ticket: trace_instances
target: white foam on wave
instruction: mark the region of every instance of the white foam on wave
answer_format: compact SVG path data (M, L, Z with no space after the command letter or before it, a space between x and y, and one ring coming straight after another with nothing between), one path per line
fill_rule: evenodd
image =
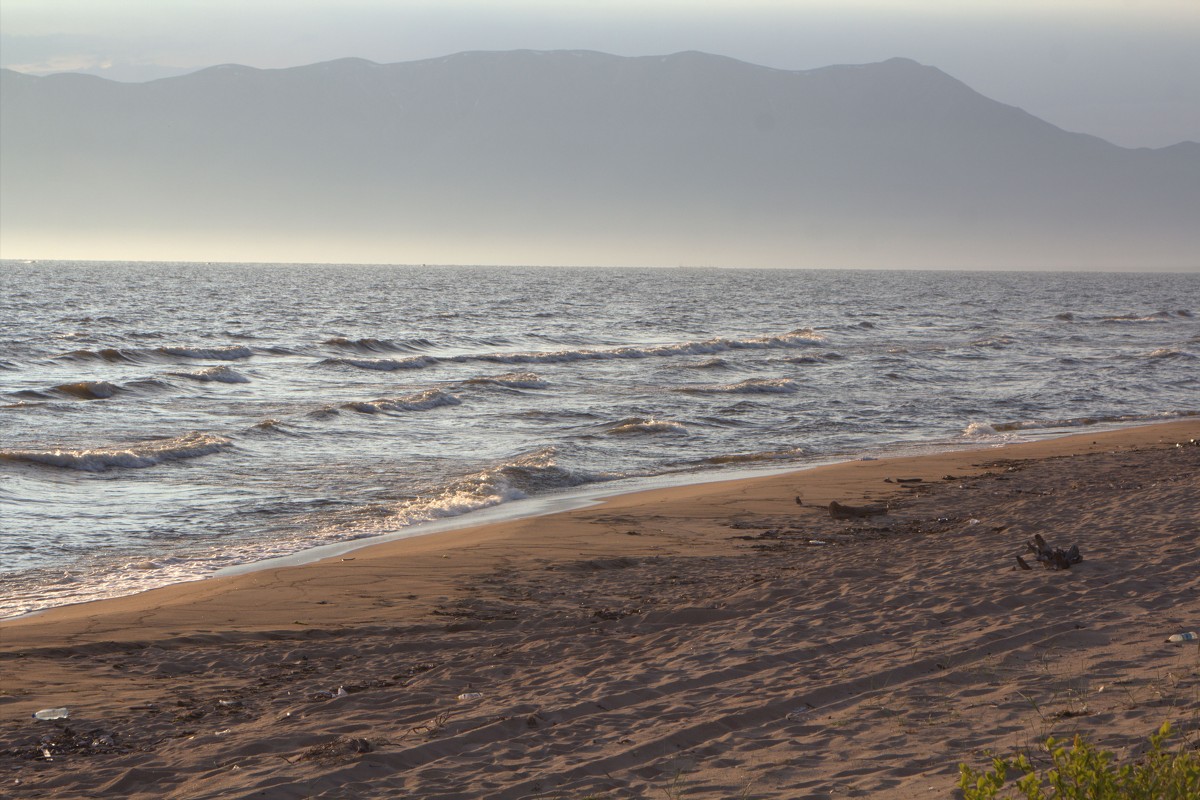
M1132 314L1103 317L1097 321L1103 324L1131 324L1164 323L1171 321L1171 313L1163 311L1154 314L1141 316Z
M686 365L689 369L721 369L729 366L727 361L718 357L713 357L701 362L698 362Z
M200 382L217 382L234 384L250 382L250 379L225 365L198 370L193 372L171 372L170 375Z
M477 353L438 357L421 356L404 359L360 359L339 357L325 359L319 363L326 365L346 365L364 369L384 370L415 369L442 363L458 363L479 362L516 365L525 364L553 364L597 360L633 359L695 355L713 355L734 350L751 350L810 346L825 340L824 336L806 327L782 335L753 337L744 339L715 338L706 340L662 345L628 346L612 348L588 348L563 350L497 353Z
M962 432L962 436L971 438L992 437L998 435L998 431L993 425L982 422L970 422Z
M1147 354L1147 357L1153 359L1196 359L1195 355L1179 349L1173 348L1159 348Z
M429 389L419 393L399 398L384 398L367 401L354 401L342 404L340 408L370 414L389 412L398 413L428 410L439 407L461 405L461 400L456 396L438 389Z
M254 353L249 347L238 345L231 345L206 348L200 348L177 346L165 346L156 348L156 352L164 355L181 358L220 360L237 360L251 357Z
M112 363L143 363L148 361L163 360L164 356L171 359L224 360L237 360L251 357L254 353L251 348L241 345L229 345L206 348L181 346L163 346L151 349L129 348L117 348L83 349L75 350L58 357L65 360L86 361L104 361Z
M324 359L320 363L324 365L341 366L349 366L354 368L381 371L390 371L423 368L439 362L437 358L423 356L402 359L390 359L386 358L374 359L342 358L344 357Z
M627 477L623 474L576 470L557 465L555 448L547 447L522 455L493 467L463 478L426 495L404 501L397 506L389 523L402 527L460 515L550 491Z
M233 443L228 438L199 432L192 432L175 438L150 440L115 446L73 449L61 448L0 450L0 459L35 463L49 466L95 472L111 468L146 468L169 461L199 457L220 451Z
M774 394L793 393L799 390L799 385L792 380L783 378L761 379L754 378L731 384L707 386L687 387L680 388L676 391L693 393L744 394Z
M970 342L971 346L983 348L1001 349L1010 345L1016 341L1013 337L1004 335L975 340Z
M778 336L762 336L743 339L716 338L705 340L672 344L636 347L632 346L603 349L584 349L543 352L497 354L483 354L466 358L505 363L563 363L586 360L631 359L688 355L712 355L733 350L796 347L823 341L825 337L809 329L802 329Z
M1112 425L1142 423L1200 416L1200 411L1183 410L1148 414L1109 415L1088 416L1069 418L1034 420L1024 420L994 423L970 422L962 432L963 437L992 437L1021 431L1083 427L1108 424Z
M673 420L638 417L631 417L620 420L605 432L612 435L662 434L668 433L677 434L687 434L687 428L684 424Z
M469 379L463 382L469 385L493 385L517 389L544 389L549 387L549 383L533 372L517 372L493 376L483 376Z

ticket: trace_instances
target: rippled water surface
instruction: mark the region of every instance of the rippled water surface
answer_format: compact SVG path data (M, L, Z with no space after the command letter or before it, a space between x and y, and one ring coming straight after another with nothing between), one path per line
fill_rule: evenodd
M0 616L207 575L219 568L334 542L401 530L415 523L602 481L761 464L779 466L914 447L989 443L1085 425L1162 419L1200 411L1200 275L360 267L356 266L22 263L0 262Z

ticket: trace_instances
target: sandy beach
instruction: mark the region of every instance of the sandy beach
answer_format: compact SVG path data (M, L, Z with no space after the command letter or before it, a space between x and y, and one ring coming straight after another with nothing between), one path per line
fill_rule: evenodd
M1079 731L1126 757L1167 719L1195 743L1200 735L1200 647L1165 643L1166 636L1200 626L1200 418L979 450L848 463L780 475L621 495L585 509L381 544L326 561L190 583L0 623L0 795L19 797L242 798L916 798L953 796L959 761L984 765L986 751L1008 752ZM1038 533L1053 547L1078 546L1084 560L1067 570L1044 570L1024 545ZM887 512L835 519L830 502ZM69 719L39 722L32 713L67 706Z

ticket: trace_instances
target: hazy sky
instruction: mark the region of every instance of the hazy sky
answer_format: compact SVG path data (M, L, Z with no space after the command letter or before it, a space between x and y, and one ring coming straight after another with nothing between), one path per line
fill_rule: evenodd
M224 62L276 69L350 56L386 63L440 56L467 50L588 49L623 55L649 55L699 49L777 68L804 69L842 63L866 63L901 55L941 68L989 97L1020 107L1067 130L1095 134L1123 146L1164 146L1186 139L1200 141L1200 0L490 0L16 0L0 1L0 65L33 73L86 70L121 80L145 80Z

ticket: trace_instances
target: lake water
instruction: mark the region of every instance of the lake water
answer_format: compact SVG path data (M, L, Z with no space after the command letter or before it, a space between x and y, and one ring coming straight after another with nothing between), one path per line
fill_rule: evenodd
M696 478L735 467L779 467L908 450L976 446L1100 426L1160 420L1200 413L1200 274L1168 274L576 269L52 262L0 262L0 617L70 602L124 594L326 544L385 534L527 497L547 497L594 484L675 474Z

